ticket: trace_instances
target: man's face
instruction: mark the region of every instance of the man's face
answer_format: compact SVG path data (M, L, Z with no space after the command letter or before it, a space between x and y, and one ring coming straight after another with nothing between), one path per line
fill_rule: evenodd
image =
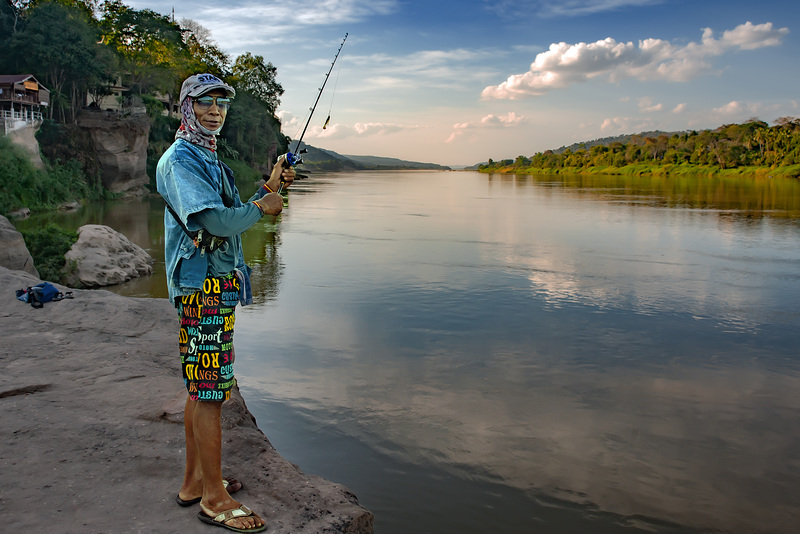
M193 108L198 121L201 125L209 130L216 131L222 127L226 118L227 106L219 104L215 98L212 103L203 102L215 97L222 99L227 97L226 92L220 89L215 89L201 96L193 99Z

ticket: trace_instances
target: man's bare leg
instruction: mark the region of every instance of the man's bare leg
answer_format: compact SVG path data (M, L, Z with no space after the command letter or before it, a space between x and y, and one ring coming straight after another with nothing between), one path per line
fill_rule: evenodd
M200 467L194 433L194 411L197 401L193 401L187 393L184 414L185 440L186 442L186 459L183 483L178 495L180 499L187 500L193 499L203 495L203 475Z
M222 402L212 401L194 402L192 409L192 429L194 437L195 452L200 469L203 489L202 494L201 506L205 512L213 517L225 511L237 508L242 504L230 497L222 482L221 465L221 416ZM245 529L258 527L264 524L260 517L252 516L232 519L226 523L236 528ZM187 473L188 469L189 449L187 445Z

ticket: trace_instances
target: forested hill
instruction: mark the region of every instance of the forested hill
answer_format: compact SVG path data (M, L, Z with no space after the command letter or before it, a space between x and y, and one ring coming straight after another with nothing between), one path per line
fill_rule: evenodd
M451 168L431 163L415 162L392 158L372 156L342 155L333 151L321 149L302 143L300 149L308 151L302 155L303 162L300 169L314 171L336 171L359 170L449 170ZM294 143L290 143L290 148L295 151L296 147Z
M574 152L581 149L589 149L594 146L609 146L615 143L619 143L628 144L634 137L643 138L657 138L663 135L670 137L676 134L682 134L687 132L666 132L658 130L642 132L636 134L626 134L615 136L601 138L589 141L580 142L567 146L563 146L557 149L551 150L558 155L568 150Z
M449 167L431 163L408 161L395 158L368 156L347 155L347 158L360 163L370 169L399 170L409 169L410 170L451 170Z
M796 176L800 175L800 118L783 117L776 120L773 126L754 118L742 124L729 124L710 130L671 133L649 132L615 138L608 138L537 153L530 157L520 156L513 160L492 161L479 165L477 170L484 172L532 173L553 172L633 174L662 173L689 171L691 167L712 173L736 170L758 175L767 172Z

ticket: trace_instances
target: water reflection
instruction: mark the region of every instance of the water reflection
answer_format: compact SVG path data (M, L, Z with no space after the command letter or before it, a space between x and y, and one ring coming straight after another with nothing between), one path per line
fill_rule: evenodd
M355 433L372 446L411 462L450 466L464 477L504 482L538 497L591 504L607 512L666 520L690 526L737 531L793 532L798 515L798 431L793 423L798 407L798 377L782 377L765 372L695 369L665 376L615 370L613 374L567 366L556 367L546 356L521 362L513 355L497 355L473 371L440 361L446 356L431 354L428 364L408 368L342 361L310 372L293 373L270 364L271 380L252 385L313 412L318 419L334 421L341 430Z
M800 431L791 424L800 404L796 299L800 296L800 240L795 219L766 215L757 222L712 210L664 208L659 202L620 202L591 190L559 188L523 180L455 174L394 176L373 183L357 176L315 185L320 194L296 198L282 228L281 254L286 268L279 298L270 308L246 310L237 323L246 357L243 383L251 394L287 403L388 455L410 463L448 469L465 481L501 482L530 494L530 506L576 504L579 515L599 510L638 520L639 527L662 531L664 522L704 529L791 532L800 514ZM246 342L260 334L270 336L269 354ZM396 514L411 502L394 494ZM534 529L533 519L509 532ZM478 523L475 533L491 526Z
M246 255L245 261L252 268L251 281L254 303L258 305L277 298L278 293L284 267L279 251L280 247L279 225L270 220L258 224L242 236L243 244Z
M760 217L767 215L774 217L797 220L800 213L800 181L792 178L764 178L673 176L669 177L649 176L569 175L489 175L489 181L518 186L532 185L563 188L584 195L600 198L607 201L636 205L644 203L655 206L690 209L711 209L723 212L732 212L747 217L751 216Z

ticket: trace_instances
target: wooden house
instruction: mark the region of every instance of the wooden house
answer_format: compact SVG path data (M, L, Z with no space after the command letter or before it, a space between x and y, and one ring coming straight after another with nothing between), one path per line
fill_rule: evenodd
M0 113L5 131L16 129L21 124L27 124L42 120L41 108L49 106L50 92L33 76L28 74L6 75L0 74Z

